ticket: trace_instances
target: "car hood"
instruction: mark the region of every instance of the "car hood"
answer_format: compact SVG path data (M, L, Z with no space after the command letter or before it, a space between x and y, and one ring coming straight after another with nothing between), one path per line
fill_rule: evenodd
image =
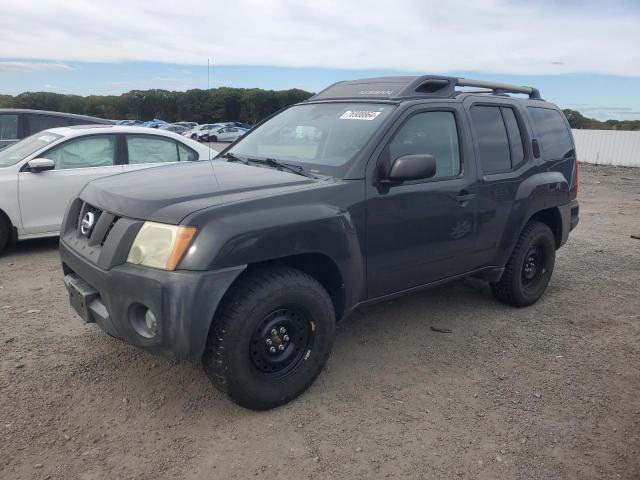
M275 195L312 186L320 181L287 172L218 160L161 166L112 176L92 181L84 189L81 194L82 199L92 205L120 216L173 224L177 224L188 215L198 210L226 203L241 201L267 195Z

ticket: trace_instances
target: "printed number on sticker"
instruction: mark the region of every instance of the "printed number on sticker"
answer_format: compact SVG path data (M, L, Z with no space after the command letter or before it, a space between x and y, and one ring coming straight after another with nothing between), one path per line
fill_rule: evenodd
M382 113L378 111L346 111L339 119L361 120L365 120L369 121L373 120Z

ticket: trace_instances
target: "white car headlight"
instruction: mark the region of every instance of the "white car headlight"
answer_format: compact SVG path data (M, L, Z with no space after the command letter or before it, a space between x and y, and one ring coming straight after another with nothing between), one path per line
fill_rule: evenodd
M140 265L172 271L176 268L196 233L196 227L171 225L152 222L145 222L139 231L131 247L128 255L127 262Z

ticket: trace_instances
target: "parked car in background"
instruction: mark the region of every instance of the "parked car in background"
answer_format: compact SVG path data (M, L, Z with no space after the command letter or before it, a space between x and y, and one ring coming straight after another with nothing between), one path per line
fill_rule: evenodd
M178 124L169 124L165 125L162 125L157 128L161 130L169 131L180 134L182 134L190 129L182 125Z
M168 122L158 119L154 119L149 121L143 122L141 126L149 128L158 128L161 126L167 125L169 123Z
M95 117L65 113L39 110L25 109L0 108L0 149L1 149L35 133L50 128L74 125L101 124L113 124L113 120L108 120Z
M136 127L103 125L94 127L86 126L76 126L48 129L20 141L0 151L0 252L11 240L53 236L57 236L65 208L70 199L75 197L89 180L133 170L166 164L210 159L218 153L208 147L169 131Z
M116 121L117 126L118 125L129 126L133 126L142 125L143 122L139 120L132 120L126 119L124 120L120 120Z
M188 137L194 140L197 140L199 136L203 135L206 131L221 126L218 124L202 124L195 127L188 131L183 133L183 135Z
M191 129L196 127L199 124L197 122L193 122L181 121L179 122L175 122L174 125L180 125L186 127L187 129Z
M248 130L243 128L232 126L226 126L224 127L208 130L201 135L197 139L198 141L217 142L232 142L236 140L245 134Z

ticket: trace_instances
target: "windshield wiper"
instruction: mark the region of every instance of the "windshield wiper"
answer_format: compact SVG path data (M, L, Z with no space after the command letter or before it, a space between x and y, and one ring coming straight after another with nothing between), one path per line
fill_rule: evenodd
M316 179L317 177L305 171L304 168L298 165L290 164L281 162L273 158L258 159L252 158L247 158L247 162L259 164L274 168L281 170L287 170L293 173L310 178Z
M239 157L230 152L228 152L222 155L221 154L221 158L225 158L229 162L240 162L246 165L250 164L249 163L248 160L239 158Z

